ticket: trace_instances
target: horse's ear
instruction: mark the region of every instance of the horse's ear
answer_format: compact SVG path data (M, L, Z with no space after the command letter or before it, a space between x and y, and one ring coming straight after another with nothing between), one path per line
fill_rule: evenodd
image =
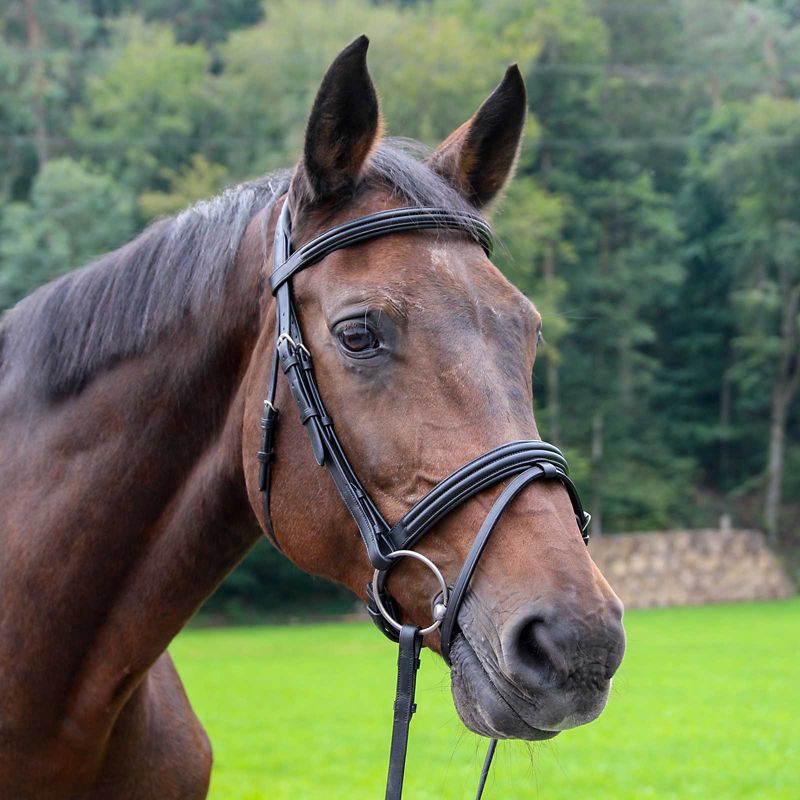
M502 81L471 118L451 134L437 149L429 160L429 166L458 188L473 204L480 208L491 202L501 191L512 175L520 149L521 137L527 111L527 100L524 82L517 65L508 68Z
M363 166L371 150L380 137L381 123L378 98L367 68L366 59L369 39L362 35L345 48L331 64L318 91L307 125L303 157L297 168L293 181L293 192L297 201L316 203L341 200L352 194Z

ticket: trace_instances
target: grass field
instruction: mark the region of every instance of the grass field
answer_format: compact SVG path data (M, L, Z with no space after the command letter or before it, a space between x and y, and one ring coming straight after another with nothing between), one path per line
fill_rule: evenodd
M800 799L800 599L784 602L630 612L626 616L628 650L606 711L598 721L541 744L501 743L485 796L487 800L527 798L555 799L694 798L725 800L732 798ZM367 623L287 627L188 631L171 648L194 706L212 738L215 754L211 799L216 800L382 798L397 652ZM413 721L405 796L412 800L471 799L483 755L484 741L464 731L453 709L446 670L438 658L424 652L418 694L419 710Z

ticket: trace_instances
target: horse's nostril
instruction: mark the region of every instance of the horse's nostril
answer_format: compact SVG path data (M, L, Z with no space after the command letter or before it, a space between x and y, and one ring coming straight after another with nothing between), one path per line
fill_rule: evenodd
M522 627L517 642L517 651L514 655L518 658L521 665L532 671L539 682L552 684L565 681L569 674L569 665L566 657L558 642L553 630L543 619L537 618Z
M592 626L561 611L552 610L545 613L539 609L533 614L522 615L508 630L504 648L509 677L528 690L539 691L565 687L592 686L599 688L611 678L619 665L625 646L625 635L617 614L611 613Z

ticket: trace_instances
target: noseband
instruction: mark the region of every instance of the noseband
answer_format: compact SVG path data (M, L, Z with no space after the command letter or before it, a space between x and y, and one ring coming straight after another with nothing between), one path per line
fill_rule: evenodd
M460 467L425 494L393 525L388 524L360 482L336 435L332 420L325 410L314 373L311 354L304 343L292 294L292 277L334 252L388 234L426 230L452 230L466 232L490 257L493 243L492 231L479 216L437 208L399 208L367 215L329 229L292 252L289 202L284 202L275 230L271 287L276 303L276 338L262 420L259 481L267 533L278 548L270 513L271 467L279 412L275 404L279 369L284 373L318 464L326 466L344 503L356 523L375 574L367 590L369 615L381 631L389 638L399 643L398 678L386 800L401 798L410 719L416 709L414 691L423 636L440 628L442 657L450 666L452 641L458 630L457 616L479 559L503 511L526 486L537 480L557 480L567 489L584 543L588 543L589 514L583 510L576 488L568 476L567 462L558 448L540 440L522 440L500 445ZM412 548L437 522L476 494L507 479L512 479L497 498L479 531L451 589L436 565ZM426 628L400 623L384 588L388 571L405 556L421 561L433 572L441 591L432 600L433 622ZM486 758L477 796L481 795L497 740L492 740Z

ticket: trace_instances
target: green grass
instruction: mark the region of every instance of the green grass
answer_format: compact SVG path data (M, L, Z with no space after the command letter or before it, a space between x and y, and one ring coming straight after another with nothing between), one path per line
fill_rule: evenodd
M630 612L626 616L628 650L607 709L598 721L539 745L501 742L485 800L528 798L554 799L691 798L726 800L730 798L800 798L800 599L783 602ZM367 623L268 628L187 631L171 648L193 703L215 746L211 796L215 800L379 798L383 793L394 684L395 650ZM424 652L417 697L419 708L412 725L406 794L409 800L461 800L472 797L484 750L484 741L464 731L452 706L446 669L437 656Z

